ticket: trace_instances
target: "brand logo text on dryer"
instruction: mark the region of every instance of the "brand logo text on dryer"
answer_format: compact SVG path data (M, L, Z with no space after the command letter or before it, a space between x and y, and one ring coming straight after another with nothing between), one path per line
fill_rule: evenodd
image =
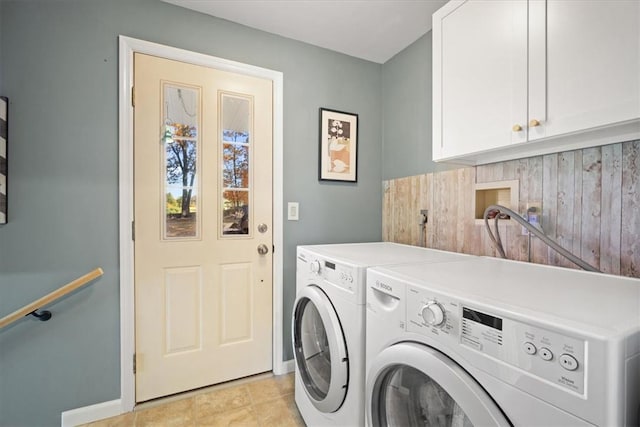
M388 291L393 292L393 287L382 282L378 280L375 283L376 286L380 288L384 289Z

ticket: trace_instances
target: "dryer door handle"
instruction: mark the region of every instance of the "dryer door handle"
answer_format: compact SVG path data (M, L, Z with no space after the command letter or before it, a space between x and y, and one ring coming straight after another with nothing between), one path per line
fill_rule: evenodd
M371 287L372 293L376 300L370 303L372 304L377 303L384 308L388 310L394 310L399 304L400 298L396 296L383 291L375 287Z

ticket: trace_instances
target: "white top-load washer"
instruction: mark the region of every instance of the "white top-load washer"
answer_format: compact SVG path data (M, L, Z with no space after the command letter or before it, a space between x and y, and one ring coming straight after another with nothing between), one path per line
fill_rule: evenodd
M366 270L369 266L398 264L410 262L437 263L475 259L471 256L392 243L375 242L370 243L301 246L297 250L297 296L293 311L293 344L295 360L295 401L302 416L308 426L364 426L365 348L365 288Z
M488 258L479 258L460 264L414 265L375 268L368 271L367 348L367 420L369 425L445 425L458 426L479 425L564 426L581 425L614 426L638 425L640 402L640 280L616 276Z

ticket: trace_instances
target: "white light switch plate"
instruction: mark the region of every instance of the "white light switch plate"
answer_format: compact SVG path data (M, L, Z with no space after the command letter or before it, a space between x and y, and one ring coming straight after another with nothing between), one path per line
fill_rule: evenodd
M297 221L299 218L299 203L297 202L288 202L288 210L287 208L288 214L288 220L293 220Z

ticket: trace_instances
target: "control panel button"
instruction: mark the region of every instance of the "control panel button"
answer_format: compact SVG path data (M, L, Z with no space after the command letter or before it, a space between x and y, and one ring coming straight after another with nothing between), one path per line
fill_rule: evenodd
M445 318L445 313L443 308L438 303L434 301L429 301L426 305L422 310L422 316L426 323L433 326L439 326L444 324Z
M547 361L551 360L553 359L553 355L552 351L545 347L541 347L539 353L541 358Z
M529 342L525 342L523 346L524 349L526 353L532 355L536 354L537 350L536 346L533 343Z
M578 367L578 361L572 356L568 354L562 354L559 358L560 365L564 368L570 371L575 371Z

